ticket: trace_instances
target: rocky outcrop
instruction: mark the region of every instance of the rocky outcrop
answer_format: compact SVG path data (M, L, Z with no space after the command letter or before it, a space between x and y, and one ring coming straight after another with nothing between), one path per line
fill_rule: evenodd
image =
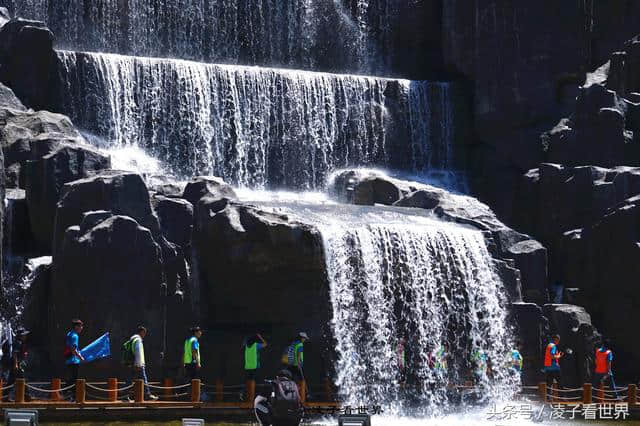
M84 339L91 340L109 331L114 349L133 334L138 324L145 324L149 329L149 335L145 342L145 355L152 374L158 374L162 361L161 353L166 346L163 336L163 328L172 325L162 313L168 295L164 280L161 249L154 239L151 231L130 217L121 215L89 212L84 215L78 225L70 226L65 230L63 239L56 252L55 269L51 291L49 336L64 336L69 318L82 318L85 323ZM54 365L62 365L61 352L51 350ZM109 371L118 366L118 360L114 358Z
M585 227L599 220L608 210L632 196L640 193L640 168L620 167L609 169L591 166L567 167L557 164L542 163L538 169L531 170L522 178L520 196L517 207L519 213L515 219L520 229L540 239L551 251L550 273L552 280L561 282L566 286L578 286L580 281L570 275L565 267L566 263L565 253L572 242L567 238L571 231Z
M271 345L277 348L284 347L289 339L302 328L316 336L322 336L322 326L328 322L327 304L321 301L328 301L323 247L320 234L316 228L280 214L226 200L203 197L196 207L194 240L197 256L195 260L201 297L200 302L205 326L214 330L220 330L219 335L228 337L218 339L210 365L215 366L214 374L228 374L240 380L241 358L237 354L240 335L254 333L258 329L268 330ZM263 358L265 372L279 368L278 356ZM320 379L322 364L310 362L307 375ZM314 356L321 357L322 345L317 342Z
M194 212L193 205L184 199L170 198L159 195L154 195L151 199L153 208L158 217L161 229L164 236L168 241L184 248L190 247L192 238Z
M600 335L592 324L590 314L582 307L563 304L548 304L543 307L544 316L549 319L551 334L557 334L561 336L560 348L565 354L561 361L563 386L576 387L582 384L591 382L594 365L594 353Z
M539 135L572 112L574 99L587 71L594 69L606 61L611 52L636 33L640 23L640 5L630 2L613 4L594 1L567 1L560 3L547 0L535 2L526 1L483 0L463 1L456 0L442 2L442 42L445 67L467 79L473 98L474 138L469 138L470 163L473 190L508 224L514 211L513 200L517 195L517 181L519 176L543 161L544 153ZM544 30L538 25L544 21ZM573 155L582 155L579 150Z
M587 164L608 167L619 165L640 165L640 143L634 136L640 129L640 123L636 117L640 117L640 103L627 100L618 96L615 92L599 84L581 86L576 101L575 113L569 118L563 119L551 130L542 135L542 141L546 150L546 161L568 165L582 165Z
M181 339L183 330L187 328L187 324L198 317L198 313L186 309L191 305L194 294L191 285L190 268L188 264L187 247L168 240L165 235L170 236L187 244L186 237L175 234L179 224L170 223L163 228L152 206L147 188L141 176L133 173L114 171L105 171L100 174L89 178L77 180L66 184L63 188L61 199L57 205L54 240L54 259L56 266L56 275L58 270L58 256L65 255L60 251L70 229L80 226L80 232L84 228L92 227L107 216L117 215L129 218L135 222L137 227L143 227L151 236L153 242L159 249L156 260L161 276L160 284L165 290L166 298L162 299L162 303L154 306L159 312L166 308L179 331L170 335L170 339ZM166 353L165 366L177 365L178 353ZM119 276L111 276L107 273L105 279L117 280ZM171 340L172 347L179 344ZM163 215L168 210L162 207Z
M63 185L68 182L86 177L93 173L110 167L110 158L102 154L94 148L65 139L61 140L56 136L43 135L30 141L31 160L27 162L26 197L29 210L31 227L38 247L45 252L50 252L52 248L52 240L54 232L54 222L56 214L56 205L60 197Z
M188 201L193 205L196 205L201 198L205 196L212 197L216 199L226 198L227 199L233 200L237 199L237 195L231 186L225 182L220 178L212 176L203 176L199 177L196 177L186 184L182 197Z
M53 50L53 43L54 37L51 31L41 22L18 19L12 19L3 26L0 30L0 81L11 88L26 105L35 109L42 109L47 103L47 98L50 88L48 84L55 58L55 54Z
M512 313L515 326L515 330L522 348L522 355L524 359L523 366L523 379L524 383L538 383L541 379L540 366L543 365L543 351L549 337L549 321L544 315L541 307L533 303L512 303L510 307Z
M398 207L420 208L431 211L434 215L445 220L472 226L485 232L496 259L510 261L505 265L498 265L498 270L511 290L510 295L512 301L520 301L519 294L523 296L525 301L544 303L548 302L547 285L547 255L545 247L528 236L517 232L503 224L488 206L471 197L452 193L440 188L420 183L396 179L379 172L366 170L345 170L335 176L328 188L333 197L345 202L357 204L391 204ZM509 268L519 270L518 274L507 272Z
M70 182L64 185L55 215L54 256L64 237L66 230L71 226L80 224L83 213L90 211L101 210L109 211L116 215L121 215L131 217L138 223L146 228L156 236L160 235L160 228L157 217L153 213L148 192L144 182L140 175L133 173L112 171L99 175Z
M581 229L565 233L563 238L559 256L566 265L567 286L580 288L580 296L598 329L612 341L614 350L625 361L618 364L615 371L622 376L631 377L638 371L636 367L640 361L640 344L635 337L637 308L640 303L640 292L637 285L640 272L640 196L634 196L618 204L597 220Z

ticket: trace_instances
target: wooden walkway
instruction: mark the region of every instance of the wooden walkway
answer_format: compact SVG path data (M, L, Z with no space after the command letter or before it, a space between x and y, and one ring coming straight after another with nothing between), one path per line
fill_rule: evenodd
M144 400L144 383L140 381L118 388L122 383L114 379L99 383L88 383L82 378L69 388L61 388L59 379L53 379L46 388L27 383L21 378L15 382L15 402L0 402L0 410L7 408L25 408L38 410L43 420L59 421L122 420L169 420L187 417L198 417L206 420L249 421L253 420L253 400L255 396L255 382L249 382L241 387L247 391L246 401L228 400L230 395L238 397L238 386L225 387L220 381L213 385L203 385L198 379L183 385L175 386L167 379L161 385L155 383L148 386L162 398L157 401ZM544 382L536 386L523 386L520 394L535 401L559 405L594 404L626 404L631 411L640 412L638 388L634 383L622 388L592 388L591 384L584 384L581 388L569 389L548 388ZM312 417L339 413L341 408L340 402L328 400L333 398L331 388L325 385L325 401L306 401L306 383L299 383L300 390L306 410ZM201 390L203 386L214 389L208 396L207 401L201 401ZM97 400L86 390L102 391L106 397ZM32 394L47 395L40 399L26 400L27 389ZM467 384L453 387L472 393L476 388ZM74 402L62 398L63 392L72 393L75 398ZM119 399L131 393L133 402Z

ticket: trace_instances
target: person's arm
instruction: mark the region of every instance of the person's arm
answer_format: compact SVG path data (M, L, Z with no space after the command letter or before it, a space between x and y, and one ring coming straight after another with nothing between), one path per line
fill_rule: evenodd
M612 371L612 366L613 354L611 353L610 352L607 358L607 363L608 373L610 374Z
M134 347L134 366L139 369L143 368L142 367L142 361L141 350L140 346L142 345L142 340L140 339L136 339Z
M304 348L305 347L301 346L299 351L296 354L297 362L297 366L298 364L299 368L302 368L303 364L303 352Z
M13 351L13 364L12 362L13 368L14 370L18 370L18 353L17 351Z
M200 359L198 355L198 350L199 342L196 340L194 340L192 344L192 359L196 361L196 368L200 368L201 366Z
M85 361L84 357L81 354L78 347L78 339L77 335L73 338L72 343L72 350L73 354L77 357L82 361Z
M261 335L262 334L257 334L257 337L261 340L262 346L262 348L264 348L268 346L268 345L266 341Z

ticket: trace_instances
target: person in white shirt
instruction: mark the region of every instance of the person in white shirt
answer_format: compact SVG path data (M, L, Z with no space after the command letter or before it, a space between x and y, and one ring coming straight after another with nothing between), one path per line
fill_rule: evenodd
M133 355L132 381L137 380L144 380L144 386L145 399L150 400L158 400L158 397L150 393L148 386L148 381L146 373L144 349L143 340L146 335L147 330L144 326L140 325L137 330L137 333L130 338Z

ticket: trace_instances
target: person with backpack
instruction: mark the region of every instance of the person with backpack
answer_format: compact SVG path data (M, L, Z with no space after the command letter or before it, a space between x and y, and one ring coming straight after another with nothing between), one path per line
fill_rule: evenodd
M66 335L65 339L64 354L65 362L68 372L65 387L75 384L78 377L80 363L84 361L84 359L79 350L79 335L83 329L83 322L79 319L73 319L71 323L72 327L70 331ZM70 392L72 396L74 392Z
M144 398L148 400L158 400L158 397L150 393L147 380L143 340L147 333L147 328L141 325L137 329L137 333L131 336L127 341L123 343L122 352L122 360L125 365L130 367L132 372L131 377L133 382L136 380L143 380L144 384ZM129 397L129 402L133 402L131 395L133 394L133 390Z
M297 385L293 380L290 370L282 369L276 376L275 380L266 382L271 384L272 390L269 396L258 395L254 402L254 408L256 417L261 425L266 426L295 426L299 425L304 415L304 411Z
M186 339L184 343L183 360L186 376L189 384L194 379L198 379L201 366L199 339L202 335L202 329L197 326L190 329L192 336Z

